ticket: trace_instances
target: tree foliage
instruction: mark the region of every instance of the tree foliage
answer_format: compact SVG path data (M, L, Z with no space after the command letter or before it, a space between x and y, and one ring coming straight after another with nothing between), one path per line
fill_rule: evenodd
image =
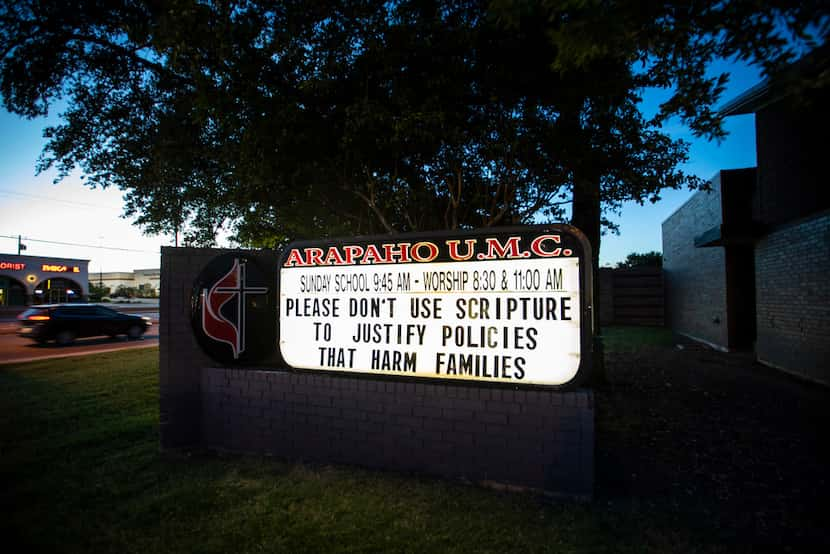
M111 291L110 287L106 286L101 286L89 280L88 284L89 296L89 300L93 302L99 302L105 297L109 296Z
M59 125L48 128L40 169L57 168L60 178L79 167L91 186L116 186L125 192L126 213L150 233L185 232L185 243L212 244L220 226L230 226L243 244L270 247L289 238L503 225L563 219L566 205L573 202L574 218L598 247L601 207L614 210L625 200L656 201L662 189L699 185L697 179L677 169L687 158L688 144L669 138L660 125L676 115L698 135L717 139L724 134L715 108L727 76L706 73L713 59L738 58L774 71L803 50L826 41L827 17L823 2L691 1L662 3L596 0L435 0L298 2L294 1L108 1L2 0L0 11L0 93L8 110L29 117L44 115L59 98L68 106ZM649 86L674 91L655 117L647 118L640 109L641 92Z
M139 290L135 287L120 284L116 289L111 295L112 298L131 298L140 297Z
M617 263L616 269L622 269L640 267L662 267L662 253L655 251L648 252L642 253L633 252L627 255L625 260Z

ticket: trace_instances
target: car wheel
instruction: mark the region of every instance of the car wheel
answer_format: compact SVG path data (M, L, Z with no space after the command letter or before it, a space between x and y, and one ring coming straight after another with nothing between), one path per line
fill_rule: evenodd
M141 337L144 332L144 330L141 326L136 325L130 326L127 331L127 335L129 339L134 340L141 338Z
M56 336L56 340L57 344L63 346L71 344L75 339L76 336L75 333L69 330L61 330Z

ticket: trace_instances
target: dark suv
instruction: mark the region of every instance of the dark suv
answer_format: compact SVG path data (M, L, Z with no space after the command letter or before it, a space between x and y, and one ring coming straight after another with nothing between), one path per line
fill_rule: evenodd
M149 318L125 314L106 307L92 304L58 304L34 306L17 316L21 323L18 335L42 343L53 339L60 345L71 344L77 337L104 336L114 337L124 333L131 339L139 339L152 324Z

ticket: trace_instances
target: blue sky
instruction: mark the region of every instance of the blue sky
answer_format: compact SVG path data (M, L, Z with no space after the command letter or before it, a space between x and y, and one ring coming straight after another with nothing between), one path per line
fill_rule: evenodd
M606 234L601 240L600 265L614 265L633 252L662 251L661 223L688 200L694 192L686 190L664 190L661 194L661 200L655 204L640 205L634 202L627 202L623 207L621 216L610 218L619 224L620 235ZM682 167L686 172L708 180L721 170L756 166L754 114L727 117L724 126L729 135L720 143L697 139L678 121L669 121L664 129L674 138L682 138L691 143L689 162ZM734 98L761 81L760 69L736 64L721 63L712 67L710 73L730 72L730 79L720 101L721 105ZM667 98L665 90L645 94L643 100L644 112L648 113L655 108L661 100Z
M44 143L42 132L45 125L58 121L55 113L47 119L26 120L0 109L0 253L17 253L17 235L45 241L80 244L84 246L28 241L26 254L90 259L90 272L123 271L159 267L159 246L173 244L173 236L144 236L140 229L121 217L123 203L120 191L113 189L90 189L84 185L77 173L54 185L52 172L35 176L35 167ZM602 240L600 265L613 265L630 253L661 250L661 223L691 196L691 191L664 191L659 203L642 205L627 202L620 217L614 218L620 227L620 235L607 234ZM690 161L683 169L708 180L719 170L755 166L754 115L728 117L726 125L729 136L720 144L695 139L679 122L669 121L667 129L674 137L684 138L692 143ZM760 81L758 70L748 67L723 64L713 69L730 71L731 77L721 101L728 101ZM651 111L665 94L653 93L644 96L644 111Z

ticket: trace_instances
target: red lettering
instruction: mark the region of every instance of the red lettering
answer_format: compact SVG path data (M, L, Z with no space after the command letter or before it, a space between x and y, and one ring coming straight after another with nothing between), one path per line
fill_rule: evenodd
M386 258L390 264L397 258L399 258L397 261L401 263L405 263L410 262L409 251L410 243L398 243L397 245L393 244L384 244L383 246Z
M561 239L560 235L541 235L532 241L531 246L531 251L536 255L540 257L558 257L561 253L561 248L557 248L551 251L548 251L542 248L542 243L549 240L560 245Z
M438 246L430 242L423 241L415 244L412 250L412 257L419 262L429 262L433 260L438 256L439 252ZM428 252L427 256L421 256L421 249L423 247L427 248Z
M304 266L305 264L299 250L295 249L292 249L284 265L287 267Z
M339 251L336 247L330 247L327 252L324 261L323 260L324 265L344 265L345 262L341 255Z
M343 247L345 254L345 265L351 265L357 263L357 259L361 257L364 251L364 250L361 246L353 245L348 245Z
M380 252L375 245L369 244L366 249L362 259L361 258L360 264L386 263L386 259L380 254Z
M0 264L0 270L21 270L25 269L26 264L18 262L10 262L2 261Z
M318 248L305 248L306 261L306 265L316 266L323 265L322 259L323 253L322 249Z
M509 237L506 244L502 245L497 238L485 238L488 248L487 254L479 254L477 258L481 260L503 259L506 258L510 259L522 257L529 257L529 252L521 253L519 249L519 243L522 237Z
M474 254L474 247L477 241L476 239L466 239L464 242L467 248L466 254L461 255L457 252L460 244L460 240L450 240L446 241L448 248L448 253L451 259L455 261L463 261L471 259Z
M287 257L283 267L365 265L418 262L423 263L433 262L439 255L440 249L438 245L429 241L423 241L413 244L407 242L361 245L330 246L325 249L316 247L300 249L292 249ZM521 247L522 236L513 236L503 239L496 237L485 238L486 252L475 255L478 238L446 240L448 257L454 261L466 261L474 258L481 260L528 258L532 255L544 258L572 255L572 250L545 244L549 241L556 245L561 244L561 236L556 234L546 234L534 238L530 245L529 250L523 251ZM78 267L56 266L44 265L42 270L57 272L71 271L77 273L81 271ZM0 268L9 269L13 267L12 262L0 262ZM15 269L23 269L23 264L16 264Z

